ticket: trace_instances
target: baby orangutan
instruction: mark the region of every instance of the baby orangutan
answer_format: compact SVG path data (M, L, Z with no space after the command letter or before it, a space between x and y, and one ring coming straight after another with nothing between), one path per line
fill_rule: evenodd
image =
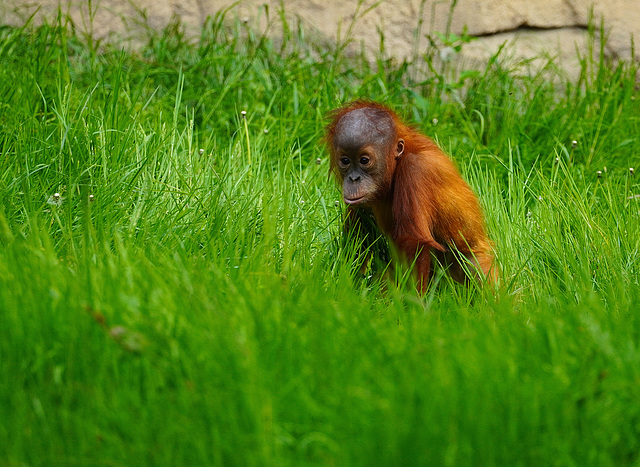
M354 210L362 208L370 209L379 228L406 260L415 263L420 293L425 293L432 275L432 255L445 266L453 279L463 283L470 272L472 276L494 278L492 248L485 231L482 213L477 199L469 186L462 178L452 162L431 139L403 123L393 111L375 102L357 101L330 113L330 122L326 130L326 138L331 154L331 169L341 184L344 201L347 205L347 224L350 229L359 229L359 217Z

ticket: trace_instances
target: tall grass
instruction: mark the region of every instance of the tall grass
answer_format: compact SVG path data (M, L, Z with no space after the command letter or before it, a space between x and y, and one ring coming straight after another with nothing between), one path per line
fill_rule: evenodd
M584 58L580 83L570 83L550 65L540 74L525 73L525 64L507 64L498 55L480 73L463 75L464 86L431 87L430 68L348 55L347 47L312 41L303 26L285 25L277 42L221 14L208 22L197 41L188 40L178 22L158 34L150 30L147 44L135 52L89 43L66 24L0 30L0 464L7 465L634 465L640 460L640 392L639 183L628 169L638 163L640 112L634 65ZM421 298L407 282L359 277L354 245L342 243L340 194L328 176L327 154L319 143L326 111L359 95L389 103L438 141L454 158L482 201L503 277L498 288L466 289L443 278Z

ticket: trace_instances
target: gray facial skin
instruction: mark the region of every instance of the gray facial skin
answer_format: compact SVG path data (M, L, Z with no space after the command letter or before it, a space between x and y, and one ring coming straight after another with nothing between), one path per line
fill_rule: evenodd
M343 182L343 196L345 203L353 205L365 205L376 199L386 166L386 156L395 138L395 129L393 121L386 112L375 108L359 108L344 115L337 124L334 142L339 172Z

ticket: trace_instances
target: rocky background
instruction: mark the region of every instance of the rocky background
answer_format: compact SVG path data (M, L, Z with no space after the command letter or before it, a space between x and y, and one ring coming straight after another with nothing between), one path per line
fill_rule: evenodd
M417 55L429 45L427 35L436 38L435 32L461 34L465 33L476 38L462 48L462 57L471 60L485 60L506 42L506 54L518 59L546 54L557 58L559 63L570 71L577 66L576 48L585 54L588 50L588 28L590 24L600 26L602 20L608 37L605 52L611 58L640 59L640 52L632 46L632 37L640 38L640 0L386 0L380 1L284 0L285 12L290 19L301 22L309 32L325 36L331 40L353 39L350 46L358 49L362 47L373 55L380 51L380 37L383 32L385 55L401 59ZM134 45L136 33L147 27L161 29L177 17L183 22L187 35L190 30L196 33L207 17L227 9L229 18L235 17L263 31L271 21L271 33L276 35L279 28L272 23L278 20L280 0L245 0L238 2L227 0L32 0L0 0L0 24L20 25L35 12L36 21L54 20L59 8L73 19L77 27L93 34L95 38L126 39ZM436 40L444 59L456 53L455 48L447 47L447 41Z

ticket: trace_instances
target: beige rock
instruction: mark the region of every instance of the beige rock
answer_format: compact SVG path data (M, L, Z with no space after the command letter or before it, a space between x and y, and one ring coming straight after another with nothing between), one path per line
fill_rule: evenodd
M460 34L466 27L469 34L479 38L463 48L463 56L471 60L485 60L507 40L509 53L516 58L526 58L544 52L555 57L565 66L571 68L576 66L576 47L584 52L587 44L587 29L591 13L597 26L603 18L608 38L606 52L610 57L631 59L631 37L640 37L640 0L458 0L452 11L451 2L439 0L388 0L378 5L376 1L297 0L285 2L287 17L297 19L309 30L316 30L331 40L352 39L350 47L357 51L361 46L373 56L380 51L382 35L385 55L402 59L416 56L428 46L426 35L448 30ZM228 0L107 0L92 2L93 10L89 11L86 0L0 0L0 22L19 26L37 9L36 21L54 21L60 1L63 12L68 13L77 26L99 38L136 36L142 27L161 29L177 16L184 22L186 31L196 33L207 17L229 7L229 16L243 19L255 27L265 28L271 20L271 33L277 35L278 27L272 26L278 15L280 0L245 0L239 3ZM636 50L634 59L640 59L640 52Z

